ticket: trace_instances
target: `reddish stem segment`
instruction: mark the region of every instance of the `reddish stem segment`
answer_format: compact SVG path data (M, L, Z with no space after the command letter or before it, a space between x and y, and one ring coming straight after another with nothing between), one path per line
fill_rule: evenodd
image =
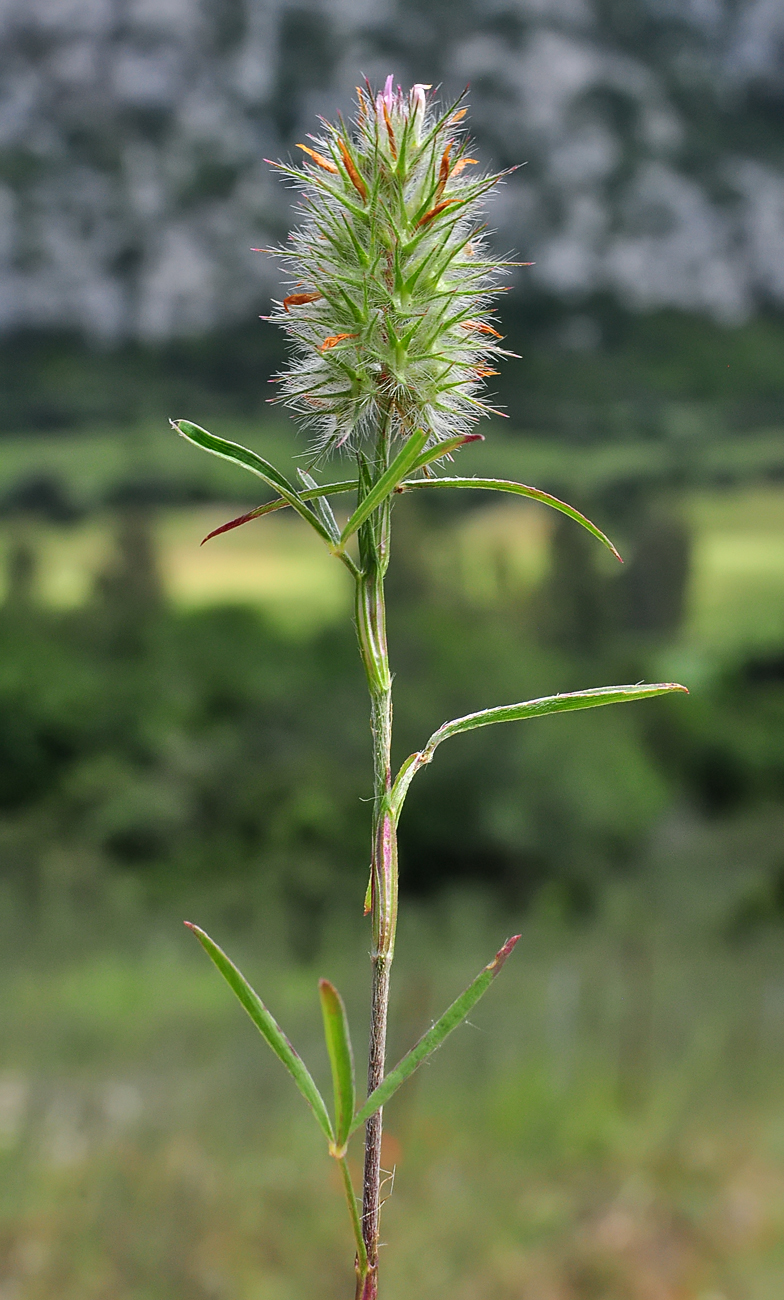
M366 1123L362 1226L368 1261L366 1276L361 1279L361 1288L358 1293L362 1300L376 1300L377 1288L381 1171L381 1150L384 1108L380 1108ZM374 957L368 1073L368 1096L384 1078L390 968L390 962L386 957Z

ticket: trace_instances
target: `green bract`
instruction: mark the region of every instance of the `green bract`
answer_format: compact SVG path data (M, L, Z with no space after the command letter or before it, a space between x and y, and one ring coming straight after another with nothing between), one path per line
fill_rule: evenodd
M306 218L279 253L291 274L291 288L268 319L282 326L293 345L291 363L278 377L280 396L270 400L283 402L318 429L318 446L330 447L376 439L379 422L388 424L390 439L424 428L429 442L458 436L492 409L477 395L499 356L508 355L487 311L502 265L488 255L482 235L481 201L499 183L500 175L477 175L461 125L466 110L455 105L439 116L420 85L405 93L388 79L384 93L376 96L357 87L358 109L353 128L325 123L325 133L300 146L308 158L302 167L277 165L302 192L300 208Z

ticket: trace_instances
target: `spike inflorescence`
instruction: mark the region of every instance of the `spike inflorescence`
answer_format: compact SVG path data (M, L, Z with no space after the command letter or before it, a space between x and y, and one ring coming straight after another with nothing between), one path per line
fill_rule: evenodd
M328 449L351 443L358 450L382 428L389 442L423 427L432 443L466 432L480 416L493 411L478 394L498 357L508 355L488 313L502 265L490 256L483 237L482 203L501 175L477 176L460 123L466 110L456 105L439 114L423 85L404 93L389 77L381 94L357 88L357 114L353 125L324 123L324 134L301 147L307 158L302 167L275 164L302 193L303 224L290 235L288 247L277 251L293 278L289 291L268 319L282 326L294 347L289 365L275 380L281 387L273 401L284 403L317 429L317 447Z

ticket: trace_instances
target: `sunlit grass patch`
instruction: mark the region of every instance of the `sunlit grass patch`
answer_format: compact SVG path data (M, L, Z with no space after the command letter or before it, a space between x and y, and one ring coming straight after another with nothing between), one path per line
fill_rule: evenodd
M458 592L474 604L491 605L511 594L525 595L536 587L548 570L549 544L554 522L546 508L516 502L491 503L474 509L439 534L426 557L432 574L440 587Z
M287 626L308 628L333 621L350 606L351 593L347 575L298 519L285 516L254 521L201 547L199 543L204 536L234 513L224 507L193 511L168 512L159 516L156 531L161 568L167 591L175 603L188 606L244 602L262 605Z
M43 604L53 608L66 609L81 606L90 598L96 579L106 565L112 546L112 533L107 520L91 516L75 525L23 521L7 524L0 533L0 553L5 561L0 577L0 589L6 585L7 577L6 570L9 553L14 546L28 547L35 558L34 593Z
M343 571L295 518L263 519L200 547L202 537L237 511L235 506L160 510L151 516L151 528L165 593L177 605L188 607L233 603L259 605L282 625L294 631L311 629L335 620L350 605L350 595ZM35 557L34 595L46 606L63 609L80 607L90 599L99 578L113 560L118 517L105 513L68 524L8 521L0 531L0 600L5 594L7 560L13 546L28 545Z
M784 636L784 490L775 487L694 494L687 503L687 514L695 530L685 636L687 641L721 650L743 649L780 644Z

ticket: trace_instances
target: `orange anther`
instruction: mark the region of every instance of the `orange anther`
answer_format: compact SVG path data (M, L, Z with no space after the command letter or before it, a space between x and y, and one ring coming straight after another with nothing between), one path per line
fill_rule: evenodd
M465 108L459 110L451 117L450 122L454 123L459 121L466 116L468 110Z
M443 193L450 173L449 162L449 157L452 146L451 140L447 145L442 156L439 171L439 179L435 197L438 201Z
M467 320L462 323L462 328L493 336L502 340L503 336L491 326L481 321Z
M322 296L320 292L312 292L308 293L297 293L289 295L285 297L282 304L285 311L289 312L291 306L303 305L320 299Z
M456 201L453 199L448 199L439 203L423 216L417 223L418 227L428 223L448 207Z
M341 333L336 335L327 337L321 345L320 350L322 352L330 349L342 340L356 338L359 336L355 333Z
M382 99L384 118L390 145L390 149L393 159L397 159L397 148L395 138L386 103Z
M300 143L297 146L310 156L316 164L325 170L333 174L338 174L338 169L333 163L329 161L322 155L311 148Z
M364 202L367 200L367 188L356 167L343 141L339 138L338 145L342 159L350 180Z
M467 166L477 164L479 160L471 158L462 158L457 161L452 169L451 175L456 176Z

